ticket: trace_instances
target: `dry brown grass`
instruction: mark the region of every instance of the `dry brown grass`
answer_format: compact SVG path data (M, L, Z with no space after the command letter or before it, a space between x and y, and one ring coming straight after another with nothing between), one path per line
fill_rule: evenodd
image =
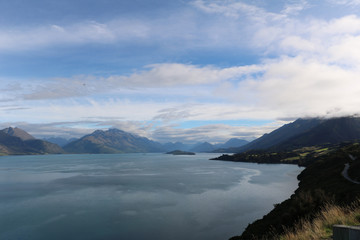
M327 239L331 238L332 234L332 226L336 224L349 225L351 226L360 224L360 199L354 203L350 206L346 207L340 207L336 205L332 204L327 204L317 216L311 221L307 220L303 220L298 223L294 228L294 230L287 229L283 235L275 237L274 239L281 240L312 240Z

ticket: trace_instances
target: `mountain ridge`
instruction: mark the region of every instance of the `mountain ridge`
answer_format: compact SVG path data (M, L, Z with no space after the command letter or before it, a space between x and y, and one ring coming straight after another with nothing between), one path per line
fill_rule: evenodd
M251 150L268 150L277 151L286 150L309 146L327 144L337 144L346 141L350 141L360 139L360 117L338 117L336 118L325 119L319 118L302 118L298 119L293 122L286 124L275 130L262 136L243 146L236 148L225 149L221 152L232 152L239 153Z
M143 137L123 131L118 129L113 128L105 131L101 130L97 130L92 133L87 135L64 146L65 151L72 153L110 153L151 152L164 152L164 150L161 145L161 144Z
M64 153L63 149L59 146L55 144L45 141L38 139L36 139L25 131L19 128L13 128L9 127L4 129L0 131L0 155L12 155L19 154L17 155L38 154L57 154Z
M14 137L18 137L23 140L33 140L36 138L34 137L25 131L19 128L15 127L16 128L9 127L2 130L1 131L9 135Z

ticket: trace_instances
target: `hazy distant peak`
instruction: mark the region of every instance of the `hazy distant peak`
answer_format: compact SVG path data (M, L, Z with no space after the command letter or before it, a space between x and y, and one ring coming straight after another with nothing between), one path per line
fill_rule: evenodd
M19 137L21 139L25 141L26 140L31 140L35 139L34 137L25 131L19 128L15 127L15 128L10 127L2 130L2 132L3 132L11 136Z
M110 128L108 131L108 132L113 133L127 133L124 131L120 130L116 128Z
M110 128L110 129L103 131L105 130L98 130L94 131L91 135L97 135L112 134L130 134L126 132L115 128Z

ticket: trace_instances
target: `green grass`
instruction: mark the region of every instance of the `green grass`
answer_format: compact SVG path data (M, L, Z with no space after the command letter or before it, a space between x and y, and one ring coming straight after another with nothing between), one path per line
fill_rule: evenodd
M282 160L282 162L286 162L298 160L300 159L300 156L297 156L288 158Z

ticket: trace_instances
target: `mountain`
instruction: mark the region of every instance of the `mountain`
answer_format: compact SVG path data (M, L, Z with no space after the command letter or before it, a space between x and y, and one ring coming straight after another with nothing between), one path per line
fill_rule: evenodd
M42 140L36 139L25 131L18 128L13 128L9 127L0 131L0 155L10 155L19 154L23 155L28 154L58 154L64 152L62 148L55 144Z
M303 133L297 135L281 143L281 146L275 146L275 148L284 149L291 149L300 147L317 145L330 144L335 144L343 142L358 140L360 139L360 118L354 117L343 117L339 118L334 118L326 120L321 121L318 125Z
M172 143L171 142L163 144L163 147L168 151L180 150L185 151L206 152L229 152L227 151L222 151L225 149L239 147L249 143L248 141L240 139L235 138L231 138L233 139L230 139L226 142L222 144L223 143L215 144L211 144L207 142L194 144L184 144L180 142Z
M264 150L271 149L279 151L279 150L292 149L309 146L327 144L333 144L360 139L360 118L356 117L341 117L339 118L323 119L317 118L303 119L299 119L291 123L285 125L239 148L235 148L236 152L242 152L250 150Z
M164 144L163 143L163 148L168 152L176 150L179 150L186 151L193 147L193 145L186 144L179 142L171 143L173 142L169 142Z
M91 134L87 135L64 146L65 150L70 153L125 153L148 152L165 152L161 144L148 139L147 138L128 133L124 131L116 129L110 129L106 131L97 130Z
M189 150L192 152L211 152L215 150L216 148L211 144L207 142L203 142L205 143L200 143L196 145L192 148Z
M285 125L275 130L268 134L265 134L261 137L237 149L237 152L243 152L248 150L259 149L267 149L274 146L278 145L291 138L308 131L314 127L320 124L323 120L316 118L310 119L299 119L291 123Z
M248 141L241 139L236 138L232 138L230 139L225 143L220 146L220 148L229 148L240 147L245 145L249 143Z
M36 139L31 135L29 134L25 131L19 128L15 127L15 128L10 127L2 130L1 131L11 136L18 137L23 140L31 140Z
M51 138L46 138L42 139L42 140L56 144L62 147L68 144L73 141L77 140L77 138L65 139L66 138L56 137L49 137Z

